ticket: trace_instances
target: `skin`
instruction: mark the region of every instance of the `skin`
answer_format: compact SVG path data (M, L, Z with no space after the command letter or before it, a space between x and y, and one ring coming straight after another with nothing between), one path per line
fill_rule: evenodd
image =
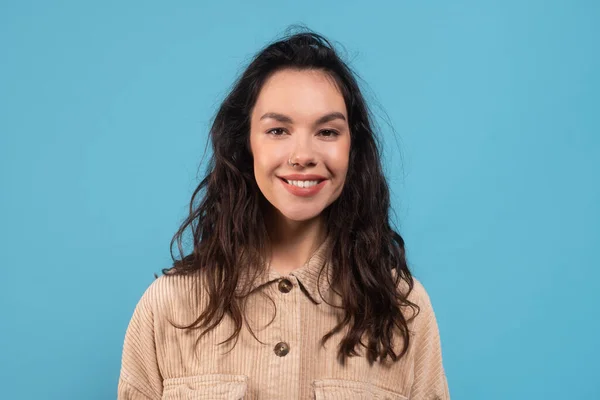
M350 147L350 132L345 102L341 93L330 76L319 70L304 71L285 69L274 73L262 87L251 115L250 145L254 160L255 180L271 207L265 212L270 241L270 259L271 267L282 274L286 274L302 266L325 238L326 231L322 211L339 197L343 189L347 173ZM321 175L327 179L326 184L319 193L310 197L295 196L287 191L279 177L293 173ZM337 112L344 118L335 118L323 123L318 123L319 118ZM275 116L264 116L270 112L286 116L291 121L284 121ZM292 166L287 163L290 158L292 162L300 165Z

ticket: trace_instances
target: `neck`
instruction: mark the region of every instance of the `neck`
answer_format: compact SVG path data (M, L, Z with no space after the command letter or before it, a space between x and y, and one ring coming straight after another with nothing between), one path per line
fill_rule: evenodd
M289 219L276 210L267 218L267 228L270 238L268 251L270 255L269 259L270 263L270 268L283 275L285 275L302 266L325 239L326 235L325 225L322 216L320 215L310 220L302 221L294 221Z

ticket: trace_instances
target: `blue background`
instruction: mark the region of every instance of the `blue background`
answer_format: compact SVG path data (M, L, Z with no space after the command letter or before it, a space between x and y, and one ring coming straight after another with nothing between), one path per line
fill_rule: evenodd
M345 46L347 59L361 76L385 138L385 164L400 232L406 240L409 263L432 297L441 333L445 366L453 399L600 399L599 337L600 153L600 2L594 1L348 1L156 2L2 1L0 8L0 321L0 385L4 399L115 399L124 333L135 304L160 269L170 266L169 242L183 217L195 186L211 117L232 83L253 54L292 23L302 23Z

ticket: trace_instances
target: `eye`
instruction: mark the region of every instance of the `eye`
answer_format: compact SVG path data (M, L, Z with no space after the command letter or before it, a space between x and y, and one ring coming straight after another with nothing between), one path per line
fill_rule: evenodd
M281 135L285 133L285 130L282 128L273 128L275 129L268 130L266 133L273 136L283 136Z
M339 132L336 131L336 130L324 129L326 130L322 130L318 133L322 136L327 137L334 137L339 136Z

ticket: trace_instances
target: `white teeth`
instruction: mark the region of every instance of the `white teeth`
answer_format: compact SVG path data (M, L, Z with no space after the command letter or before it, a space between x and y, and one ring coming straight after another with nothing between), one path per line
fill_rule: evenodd
M292 181L286 181L290 184L298 187L305 188L314 186L318 184L318 181L304 181L294 180Z

